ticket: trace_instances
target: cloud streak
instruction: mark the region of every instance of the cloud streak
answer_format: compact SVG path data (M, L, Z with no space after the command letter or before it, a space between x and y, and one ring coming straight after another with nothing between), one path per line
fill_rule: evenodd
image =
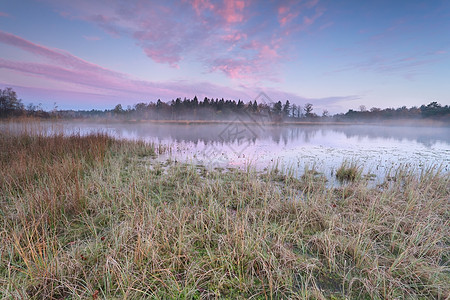
M222 94L231 97L238 97L239 91L205 83L199 83L187 84L183 82L153 82L131 79L128 75L107 69L81 59L64 51L56 49L52 49L36 44L14 35L0 31L0 42L12 46L16 47L45 59L48 63L23 62L13 61L0 58L0 68L21 73L30 76L36 77L79 85L80 91L86 91L92 88L98 89L107 94L118 94L123 96L144 97L175 97L189 95L202 91L206 93Z
M99 66L86 61L74 56L67 52L62 50L52 49L33 43L15 35L6 32L0 31L0 42L12 46L19 48L23 50L57 63L61 65L85 72L91 72L100 73L104 75L119 76L119 73L108 70Z
M401 56L386 56L376 55L361 61L352 63L339 69L337 69L327 73L328 74L346 72L356 70L363 72L373 72L383 74L399 74L408 79L413 79L416 74L418 73L420 68L430 64L434 64L446 59L445 54L447 53L440 51L436 51L432 53L416 53L415 55Z
M277 76L267 75L276 72L281 63L285 62L288 56L282 48L293 41L293 34L311 27L324 12L318 8L318 0L306 1L279 1L279 3L233 0L214 1L210 0L190 0L161 2L157 1L146 1L100 0L96 1L80 0L76 2L65 0L46 0L49 4L71 12L65 16L94 23L114 37L125 36L132 38L148 57L155 62L169 65L176 68L185 60L200 60L207 72L220 72L233 79L273 80ZM260 46L252 48L244 46L252 43ZM291 5L296 10L290 10Z
M18 73L29 77L42 79L53 82L66 83L65 88L55 88L53 91L30 86L22 86L21 89L34 91L41 90L38 94L55 95L66 95L71 94L86 97L85 101L89 101L108 98L113 99L126 99L132 104L147 99L155 100L161 98L166 101L178 97L190 96L206 97L222 97L230 99L242 99L248 101L253 99L259 89L255 87L244 87L237 89L204 82L179 81L153 82L133 79L126 74L107 69L79 58L63 50L53 49L34 43L12 34L0 31L0 42L23 50L45 60L45 62L30 62L16 61L0 58L0 69ZM337 103L344 100L348 100L356 96L323 98L319 99L301 97L291 93L285 93L272 88L266 91L276 99L300 103L304 102L321 103ZM268 47L261 52L268 56L277 55ZM222 66L232 65L233 61L217 63ZM236 65L245 65L240 62Z

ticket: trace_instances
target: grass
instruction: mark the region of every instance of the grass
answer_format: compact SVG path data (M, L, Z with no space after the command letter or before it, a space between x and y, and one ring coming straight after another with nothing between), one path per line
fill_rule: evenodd
M357 180L361 179L362 172L362 168L355 162L353 162L349 163L348 161L344 161L341 166L337 169L336 173L336 177L338 181L342 183L347 182L353 182Z
M102 134L64 136L60 135L14 134L2 132L0 138L0 298L41 299L173 299L195 299L212 298L235 299L362 299L425 298L444 299L449 298L449 260L450 232L449 215L450 175L437 168L424 169L420 174L405 168L396 172L398 178L372 189L356 175L347 185L330 188L316 171L308 170L299 178L290 173L229 170L207 170L201 166L168 162L163 165L151 159L165 150L157 145L116 140Z

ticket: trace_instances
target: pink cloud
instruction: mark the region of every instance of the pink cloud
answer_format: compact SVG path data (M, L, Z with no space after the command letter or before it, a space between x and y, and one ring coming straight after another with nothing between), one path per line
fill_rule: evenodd
M175 97L189 95L207 95L223 93L229 97L232 95L238 97L239 92L229 88L203 83L196 83L184 84L176 82L161 82L157 83L147 81L133 80L124 74L116 76L105 76L101 73L91 72L86 72L82 70L75 70L49 64L45 64L25 62L20 62L0 59L0 69L4 69L17 72L33 77L43 78L49 80L79 85L72 92L88 92L94 89L101 95L111 95L125 97L127 101L131 98L138 99L142 99L142 97Z
M133 37L137 40L139 45L143 48L145 54L154 61L160 63L167 63L173 67L177 67L182 58L181 53L182 55L184 49L183 46L176 42L178 31L174 30L169 24L159 23L158 28L154 28L149 25L147 30L141 30L133 32ZM164 35L172 35L168 39ZM147 28L145 24L143 28ZM184 46L188 48L188 45Z
M243 79L247 80L255 77L258 78L274 81L278 80L278 74L273 66L274 66L281 57L277 52L277 47L268 45L259 44L256 42L246 45L247 49L253 49L258 54L250 59L242 57L230 58L223 58L217 59L211 62L212 67L211 71L221 71L229 77L233 79Z
M276 48L271 47L267 45L265 45L260 49L259 56L262 59L267 59L272 60L280 57L276 50Z
M26 78L39 78L39 82L47 84L32 85L33 79L28 79L23 82L29 82L28 86L22 85L20 90L31 91L31 95L42 95L51 105L55 100L60 105L72 106L74 101L83 101L88 102L89 108L95 107L95 101L100 101L108 106L112 101L131 105L145 99L154 101L159 98L166 101L179 97L195 95L201 98L205 96L216 96L234 99L252 100L259 91L260 85L249 86L241 83L241 89L204 82L178 81L154 82L142 80L135 80L126 74L107 69L79 58L65 51L50 48L36 44L14 35L0 31L0 42L19 48L41 58L47 59L49 63L21 62L0 58L0 69L5 69L11 72L22 74ZM280 58L278 41L274 39L268 43L259 45L257 55L249 60L243 57L217 59L213 63L216 69L227 74L233 78L246 78L255 72L269 76L274 73L270 67L272 62ZM310 102L325 103L337 102L350 99L357 96L337 97L332 97L320 99L310 99L272 89L265 89L273 98L279 100L302 101L306 99ZM68 99L72 104L66 103L60 98ZM2 84L11 85L11 83L3 80Z
M69 53L60 50L52 49L39 45L33 43L11 34L0 31L0 43L5 43L22 49L37 56L49 60L49 63L41 63L13 61L0 58L0 68L30 76L48 80L79 85L73 92L88 92L93 89L98 90L100 94L120 96L128 98L133 97L138 100L149 96L158 97L176 97L188 95L202 94L210 96L214 94L237 98L242 92L233 89L228 87L224 87L202 82L201 83L165 82L154 82L131 79L127 74L113 71L83 60Z
M287 22L288 23L290 22L299 15L298 11L297 13L289 13L287 14L279 20L279 21L281 25L281 26L285 26Z
M168 63L173 67L179 68L177 63L181 60L181 58L177 53L181 52L174 49L178 47L178 45L166 45L166 48L160 49L159 49L152 47L146 47L145 46L144 51L147 56L152 58L155 62L162 63Z
M300 10L298 9L291 10L288 6L283 6L283 5L278 8L278 20L280 24L282 27L293 20L300 14Z
M0 31L0 42L11 45L49 60L52 64L33 63L9 61L4 59L0 59L0 67L36 76L73 83L77 83L81 85L100 88L105 88L115 90L119 89L132 91L134 85L127 75L106 69L102 67L86 61L61 50L52 49L39 45L33 43L14 35Z
M58 63L65 66L80 70L89 71L101 72L105 75L115 75L119 74L119 73L108 70L74 56L69 53L62 50L52 49L33 43L22 38L6 32L0 31L0 42L13 46L20 48L26 51L45 58Z
M216 7L208 0L193 0L192 3L192 5L198 15L199 15L205 10L212 10Z
M241 22L244 20L244 16L243 12L245 7L245 1L241 0L225 0L224 2L224 6L222 9L218 10L218 14L222 16L225 20L228 23L232 23Z
M228 42L232 42L234 43L242 41L240 40L245 40L247 39L247 35L246 33L236 32L232 34L228 34L222 37L223 39L224 40Z
M0 17L9 17L9 14L5 13L0 11Z
M253 40L248 43L242 45L241 47L242 49L251 50L255 50L261 48L263 44L261 42L254 40Z
M242 58L231 59L230 57L226 59L217 59L213 62L214 64L212 69L213 71L217 70L221 71L233 79L243 79L247 78L247 74L254 69L254 66L250 66L246 60Z
M297 1L293 0L281 0L274 3L238 0L185 0L178 2L105 0L90 1L86 0L71 1L67 0L42 0L71 13L69 17L92 22L115 37L127 36L132 38L147 56L155 62L178 68L183 59L202 61L206 70L221 72L231 78L237 78L238 73L247 78L257 80L270 78L260 70L274 70L285 60L284 53L280 53L279 48L288 49L295 41L293 34L307 29L319 17L318 0ZM263 49L264 44L275 52L270 55L267 48ZM277 47L272 42L274 36L278 38ZM224 64L216 62L230 62L234 64ZM261 56L271 57L264 61ZM244 57L242 61L236 57ZM255 63L254 67L248 63ZM243 65L238 67L240 61Z
M278 14L280 15L282 15L286 14L289 10L290 9L286 6L280 6L278 9Z
M89 74L82 70L69 69L48 64L33 63L13 61L2 59L0 59L0 68L17 71L20 72L35 76L47 78L55 80L69 82L94 87L102 87L109 86L116 88L118 83L117 78L111 77L105 77L98 73L90 72Z
M318 5L320 1L316 0L306 1L300 1L286 0L284 1L280 1L281 3L278 7L278 21L282 30L280 35L286 36L290 36L294 34L306 30L314 24L316 20L322 16L324 12L324 7Z
M192 0L188 1L192 6L198 16L203 16L207 12L212 12L217 15L221 17L225 22L230 24L244 21L245 16L244 11L245 7L247 6L245 0L225 0L220 4L214 4L209 0Z

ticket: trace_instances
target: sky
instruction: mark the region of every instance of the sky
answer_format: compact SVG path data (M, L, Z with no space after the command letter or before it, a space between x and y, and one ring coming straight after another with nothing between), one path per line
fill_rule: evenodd
M219 98L252 101L262 93L268 96L265 101L287 101L300 105L311 103L318 115L325 109L333 114L359 108L417 106L435 101L445 105L450 103L450 0L383 0L371 1L349 0L281 0L277 1L209 0L152 1L142 0L0 0L0 88L12 87L24 103L42 104L45 109L110 109L120 102L124 107L142 102L170 101L178 97Z

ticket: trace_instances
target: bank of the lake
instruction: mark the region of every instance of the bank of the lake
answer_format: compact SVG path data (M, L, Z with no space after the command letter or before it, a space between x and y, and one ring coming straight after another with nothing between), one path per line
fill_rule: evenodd
M156 144L113 139L104 134L72 135L55 134L48 136L0 132L0 294L6 298L60 299L65 298L162 298L257 298L344 299L449 298L449 219L450 173L436 167L427 167L418 172L402 167L377 187L369 187L367 178L356 175L339 187L329 187L320 173L308 169L300 179L271 169L259 173L252 169L208 169L202 166L170 162L160 163L153 159L167 149Z
M252 125L244 123L214 124L159 124L144 122L84 122L60 120L56 121L41 121L32 119L27 121L0 122L0 130L15 132L44 133L46 134L61 133L68 135L76 133L83 135L100 132L105 133L115 138L130 140L141 140L171 149L157 158L162 162L169 160L204 165L209 168L219 167L226 168L231 167L246 170L249 165L258 170L275 167L294 173L299 179L307 168L314 168L326 176L330 185L336 184L335 173L344 161L357 161L363 168L364 174L372 174L372 186L383 183L386 174L393 173L399 168L420 169L435 165L442 166L446 172L450 170L450 127L431 127L351 125L286 125L282 126L266 125Z

